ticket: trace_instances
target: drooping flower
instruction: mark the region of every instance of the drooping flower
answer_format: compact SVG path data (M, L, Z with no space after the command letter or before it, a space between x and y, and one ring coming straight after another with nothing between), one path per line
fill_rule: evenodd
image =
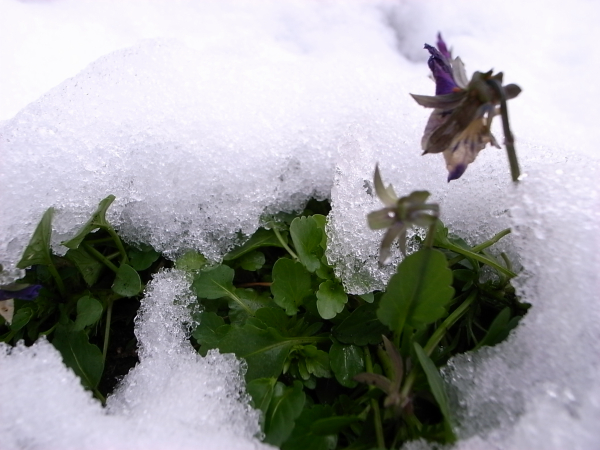
M376 167L374 177L374 185L377 196L384 203L385 208L370 213L367 217L369 227L374 230L379 229L388 229L380 245L379 264L386 264L390 258L390 247L397 238L402 252L406 256L406 231L413 226L429 226L436 221L439 213L439 206L435 204L429 204L425 203L430 194L426 191L415 191L407 196L398 199L391 184L385 188L377 165Z
M501 113L501 109L506 100L516 97L522 90L515 84L502 86L502 72L495 75L490 71L485 73L475 72L469 82L461 58L453 58L440 34L438 34L437 48L424 44L430 55L428 64L436 84L436 96L410 95L422 106L434 109L427 123L421 143L424 154L433 153L443 153L449 174L448 181L460 178L470 163L474 161L480 151L489 144L501 148L490 130L493 117ZM512 139L506 120L505 127L506 140Z

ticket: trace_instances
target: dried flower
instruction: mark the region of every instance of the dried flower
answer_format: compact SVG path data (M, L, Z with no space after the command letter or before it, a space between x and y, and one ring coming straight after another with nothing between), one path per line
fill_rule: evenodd
M502 73L495 74L491 71L485 73L475 72L469 82L461 58L453 58L441 36L438 34L437 48L424 44L430 55L428 62L436 84L436 96L410 95L422 106L434 109L425 128L422 143L424 154L433 153L443 153L449 174L448 181L460 178L470 163L474 161L479 152L488 144L501 148L490 130L491 123L495 115L502 114L507 150L514 152L505 104L506 100L516 97L522 91L516 84L502 85ZM518 168L515 155L515 167L511 164L514 180L518 175Z
M425 203L430 194L426 191L414 191L408 196L397 198L392 185L384 186L378 167L376 166L374 177L374 185L377 196L384 203L385 208L372 212L367 217L370 229L388 229L381 243L379 258L379 264L386 264L390 258L390 248L395 239L398 239L402 253L406 255L406 231L412 226L429 226L436 221L439 213L439 206L435 204L429 204Z

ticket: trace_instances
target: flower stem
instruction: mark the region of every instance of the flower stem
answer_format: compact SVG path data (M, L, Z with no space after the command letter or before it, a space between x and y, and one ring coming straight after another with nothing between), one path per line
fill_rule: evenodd
M104 337L103 352L102 358L103 364L105 363L108 350L109 339L110 333L110 327L112 316L113 300L109 299L108 304L106 316L106 320Z
M57 285L60 295L64 298L66 298L66 292L65 287L63 281L54 265L54 264L51 263L47 265L47 266L50 273L54 279Z
M284 240L283 238L277 229L274 223L271 223L272 229L274 232L277 238L282 245L285 250L291 255L294 260L299 260L298 256L291 249Z
M477 292L473 291L461 305L447 317L444 321L435 331L431 336L423 349L427 356L430 356L434 349L443 337L447 330L463 316L476 298ZM404 385L401 391L401 398L407 398L408 395L416 379L417 371L417 366L413 366L405 381Z
M115 265L97 250L94 247L84 242L82 244L87 251L99 261L106 265L107 267L116 273L117 273L118 269L119 268Z
M447 243L440 247L445 248L465 257L469 257L485 264L489 265L510 278L514 278L516 274L510 270L502 266L493 260L483 255L476 253L472 250L468 250L453 244ZM453 261L455 258L449 261Z
M506 99L505 90L499 81L492 79L488 80L488 82L500 97L501 107L501 115L505 140L505 144L513 182L517 182L520 175L520 170L514 144L514 137L510 129Z
M373 410L374 416L374 426L376 435L377 443L378 448L382 449L386 448L385 445L380 409L377 400L372 398L370 401ZM366 371L369 373L373 373L373 366L370 352L367 345L363 347L365 357L365 361ZM375 387L369 385L369 390L371 390Z
M110 227L106 227L106 230L110 235L113 239L118 249L122 256L121 264L127 264L128 262L128 257L125 249L123 245L121 240L113 228L109 226Z
M511 229L509 228L498 233L490 239L484 242L483 243L472 248L471 251L475 253L478 253L487 248L498 242L502 238L507 235L511 233ZM462 255L458 255L448 261L448 266L450 267L455 264L459 262L467 256ZM510 266L508 269L511 270Z

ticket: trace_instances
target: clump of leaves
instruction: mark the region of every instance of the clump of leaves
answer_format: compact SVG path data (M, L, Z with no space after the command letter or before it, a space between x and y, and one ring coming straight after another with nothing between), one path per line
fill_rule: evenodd
M80 377L83 385L92 391L102 401L115 384L118 377L124 375L137 360L133 330L133 321L139 305L138 298L151 273L164 264L164 260L149 246L135 247L124 243L106 219L106 212L116 197L111 195L100 202L98 208L72 239L62 243L69 249L63 258L53 255L50 248L53 208L46 211L16 267L29 269L21 282L37 287L36 298L23 299L23 293L14 299L14 315L0 327L0 341L13 344L22 339L30 344L42 336L46 336L60 352L66 365Z
M515 327L527 307L519 302L509 281L515 275L505 261L492 256L486 249L510 232L505 230L474 248L453 235L436 219L438 206L424 205L419 214L426 214L430 228L429 245L406 257L390 280L385 291L358 295L348 294L325 257L327 245L326 216L318 214L306 214L259 229L244 245L228 254L220 266L204 269L195 275L193 287L203 308L199 325L192 334L194 343L202 355L212 349L235 354L247 362L246 382L255 407L262 411L265 442L287 449L324 448L394 448L404 441L421 437L445 443L453 441L452 416L439 370L452 355L499 342ZM493 281L482 282L482 271L490 269L497 274Z
M193 288L202 307L199 326L192 333L193 343L202 355L212 348L245 359L247 388L255 407L261 411L265 442L287 449L394 447L407 440L421 437L446 443L454 440L451 414L438 369L454 354L495 344L505 338L527 309L517 299L509 282L515 275L507 264L485 250L510 231L506 230L474 248L452 234L433 216L427 216L431 231L422 249L404 258L384 292L349 295L324 256L327 248L326 216L310 210L328 211L327 203L312 202L300 216L288 216L257 231L248 241L225 256L223 263L209 268L203 256L189 251L175 262L176 267L193 275ZM63 258L52 254L50 247L52 209L45 212L18 267L30 267L21 283L35 285L36 300L15 300L13 324L0 323L1 341L15 344L21 338L30 343L46 335L88 389L103 401L114 385L116 376L125 374L136 362L132 323L145 281L168 262L151 248L126 245L105 218L114 196L104 199L90 219L72 239L62 243L70 249ZM486 266L496 273L494 281L481 281ZM25 298L28 292L11 288Z

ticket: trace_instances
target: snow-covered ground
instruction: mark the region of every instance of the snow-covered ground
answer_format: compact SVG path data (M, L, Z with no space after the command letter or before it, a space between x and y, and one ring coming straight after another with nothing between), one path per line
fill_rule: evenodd
M520 294L534 306L507 343L454 359L446 374L460 419L458 448L597 448L600 444L600 366L600 257L599 160L594 135L598 120L600 53L594 50L600 6L591 0L510 2L502 1L173 1L0 0L0 204L0 262L5 270L0 283L18 275L14 267L44 209L56 207L54 249L84 221L101 198L113 193L117 198L109 217L127 239L149 243L172 257L192 247L216 260L235 244L239 231L250 235L265 213L298 208L309 196L332 197L330 260L353 293L382 285L390 272L380 272L375 262L379 235L366 228L365 215L380 205L364 191L376 162L399 194L426 188L441 206L445 223L468 239L482 239L510 225L515 231L501 247L519 260L525 271L516 281ZM201 359L186 344L170 303L189 294L178 272L161 273L149 288L137 329L145 349L176 349L159 358L149 350L109 403L108 414L90 399L47 342L0 355L0 403L0 434L2 448L256 448L257 415L246 407L237 362L224 356ZM433 94L423 43L434 43L438 30L467 65L467 71L504 70L506 82L519 83L524 92L508 104L524 176L518 187L511 184L504 151L486 148L461 179L448 184L441 155L420 156L420 137L428 115L408 94ZM175 317L161 328L156 316Z

